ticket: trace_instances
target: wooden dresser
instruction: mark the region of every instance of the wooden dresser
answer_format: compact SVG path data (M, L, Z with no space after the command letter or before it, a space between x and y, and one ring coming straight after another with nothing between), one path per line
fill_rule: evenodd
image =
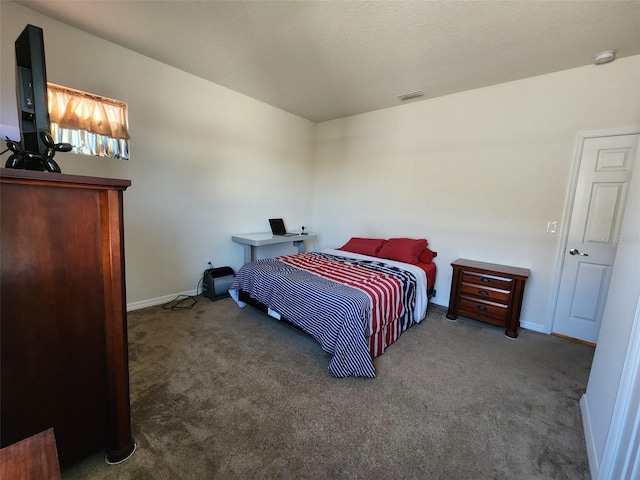
M452 263L453 274L447 318L454 320L460 315L506 328L504 333L509 337L517 339L520 314L525 283L530 274L528 269L482 262L464 259L458 259Z
M61 468L105 448L108 461L116 462L127 458L134 448L131 432L125 287L123 221L123 191L130 185L130 181L21 170L0 169L1 234L0 251L1 272L0 339L0 412L1 446L6 446L53 427Z

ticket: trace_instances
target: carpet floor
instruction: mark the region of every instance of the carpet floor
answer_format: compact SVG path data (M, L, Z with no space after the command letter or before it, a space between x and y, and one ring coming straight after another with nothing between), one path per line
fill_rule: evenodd
M589 479L589 472L579 402L585 390L594 348L523 329L517 341L505 337L503 329L460 317L456 322L447 321L444 308L430 304L426 320L411 328L375 362L377 379L332 378L326 369L330 358L312 338L249 307L240 310L230 298L213 302L203 297L192 310L174 311L153 307L128 313L132 426L137 452L120 465L105 465L102 451L63 471L63 480L112 479L158 480L193 479L476 479Z

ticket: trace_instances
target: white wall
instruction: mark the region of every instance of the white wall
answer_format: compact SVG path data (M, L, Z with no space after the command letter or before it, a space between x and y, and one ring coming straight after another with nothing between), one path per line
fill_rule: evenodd
M628 348L636 310L640 296L640 150L638 149L631 181L625 214L621 228L620 239L612 272L612 278L603 317L602 325L586 391L582 403L583 413L586 420L587 443L594 480L596 478L608 437L620 385L620 380Z
M64 173L131 179L132 185L125 193L125 233L127 302L139 306L182 292L194 290L209 259L217 266L230 265L237 269L243 262L243 248L231 241L231 234L269 230L268 217L283 216L289 228L298 228L310 221L314 124L298 117L130 51L12 3L0 2L1 50L0 124L18 127L15 93L15 40L28 23L43 28L48 81L128 102L131 139L131 159L127 161L60 153L55 158ZM287 253L297 251L290 247L282 250Z
M561 222L577 132L640 125L640 56L620 59L604 66L591 66L423 101L315 125L305 120L87 34L13 3L1 2L0 124L17 126L13 42L28 22L44 29L48 79L54 82L129 102L132 158L129 162L59 153L56 157L64 172L131 179L134 185L125 193L125 235L128 302L141 306L155 299L194 289L209 258L217 265L241 266L244 251L230 240L231 234L268 230L268 217L283 216L290 230L305 225L321 235L311 249L340 246L351 236L424 236L439 254L436 304L447 305L451 278L450 261L464 257L531 268L522 314L522 326L543 331L550 329L548 307L559 236L545 233L548 220ZM264 255L296 251L285 247L264 251Z
M578 132L640 125L640 55L601 66L590 66L522 80L322 123L317 126L314 180L313 223L315 229L323 234L319 247L340 245L353 236L387 237L394 236L424 237L438 254L437 304L447 305L451 280L450 263L459 257L530 268L531 276L527 283L521 319L522 325L542 332L550 329L548 306L560 236L546 233L547 221L561 221Z

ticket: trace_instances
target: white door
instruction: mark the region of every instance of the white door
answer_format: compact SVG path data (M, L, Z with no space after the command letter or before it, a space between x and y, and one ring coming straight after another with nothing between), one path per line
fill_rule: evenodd
M584 139L577 183L560 280L552 332L595 344L598 338L603 310L608 291L611 271L618 243L625 240L618 237L639 134Z

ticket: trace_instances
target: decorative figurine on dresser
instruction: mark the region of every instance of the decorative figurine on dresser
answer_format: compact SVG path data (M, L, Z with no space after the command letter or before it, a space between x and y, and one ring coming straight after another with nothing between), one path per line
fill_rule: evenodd
M514 339L518 337L519 322L525 283L530 274L529 269L488 263L464 259L458 259L452 263L453 273L447 319L455 320L460 315L499 326L505 327L505 336Z

